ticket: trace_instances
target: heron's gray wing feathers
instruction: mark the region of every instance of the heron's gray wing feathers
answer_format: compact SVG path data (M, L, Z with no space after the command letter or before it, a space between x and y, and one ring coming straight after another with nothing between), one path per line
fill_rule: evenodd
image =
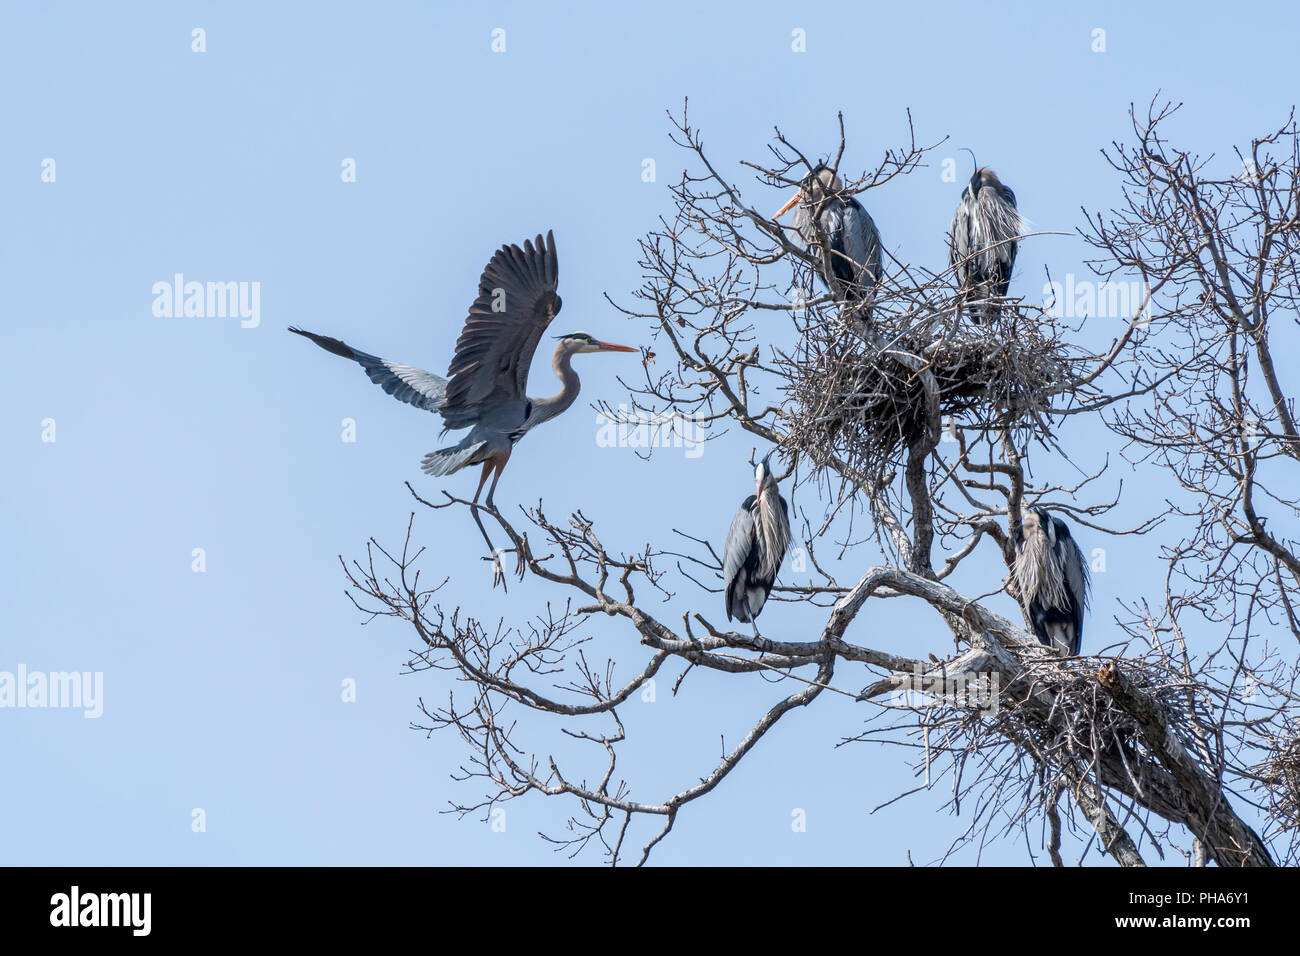
M553 235L549 231L544 239L540 235L533 241L503 247L491 258L480 279L478 296L471 307L450 366L446 401L441 410L447 429L468 427L478 420L480 407L490 400L495 402L524 401L528 371L539 339L561 307L561 301L557 294L558 266Z
M723 575L724 581L729 593L731 584L741 572L749 559L755 538L755 525L751 509L755 498L752 494L745 500L735 516L729 530L724 548L723 561Z
M324 349L334 354L356 361L363 369L372 382L382 387L386 393L401 401L425 410L437 411L444 401L447 383L442 377L421 369L388 361L373 355L356 350L340 340L306 331L295 327L290 327L290 331L308 338Z
M971 252L970 245L970 229L971 207L964 192L956 210L950 228L950 266L955 267L958 279L964 282L971 265L967 260Z
M1089 591L1090 585L1088 569L1080 547L1071 536L1064 558L1064 572L1066 583L1071 594L1080 596L1079 607L1080 612L1087 606L1090 600Z
M1057 538L1065 543L1064 553L1062 557L1063 571L1067 591L1073 604L1074 628L1074 645L1069 651L1077 655L1081 643L1082 627L1085 610L1090 602L1090 584L1088 568L1080 547L1070 534L1067 524L1055 518Z
M1018 242L1012 242L1007 245L1006 262L1007 281L1009 285L1010 276L1013 270L1018 250ZM1005 201L1009 204L1012 209L1018 209L1014 192L1008 187L1004 185L1002 189ZM1005 288L1002 293L1005 294Z
M1001 286L999 290L999 294L1004 295L1009 287L1010 278L1013 272L1018 250L1018 242L1010 242L1006 244L1005 259L1005 275L1002 279Z
M873 219L859 202L846 203L842 214L844 251L858 272L856 281L864 289L873 288L881 278L882 256L879 233Z

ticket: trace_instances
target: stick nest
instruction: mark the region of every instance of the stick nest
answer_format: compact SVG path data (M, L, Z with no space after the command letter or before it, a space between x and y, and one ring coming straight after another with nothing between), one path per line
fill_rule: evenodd
M1045 417L1054 397L1070 388L1072 362L1053 325L1006 305L1001 315L982 326L950 314L947 320L915 320L913 315L883 317L878 306L873 321L865 322L853 315L810 325L797 358L789 363L788 412L792 445L821 468L836 458L858 474L876 478L898 464L901 453L918 441L939 439L937 432L950 416L968 426L992 428L1006 426L1044 438L1050 436Z

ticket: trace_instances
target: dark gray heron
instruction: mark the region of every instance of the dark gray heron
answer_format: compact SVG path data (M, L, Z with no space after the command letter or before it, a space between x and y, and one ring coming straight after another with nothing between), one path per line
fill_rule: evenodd
M1006 296L1017 253L1018 240L1025 230L1025 222L1018 212L1014 193L989 168L977 168L963 192L950 228L950 264L954 269L963 296L976 295L984 300L982 309L977 305L971 305L971 316L975 324L982 324L985 316L994 320L1001 310L996 300Z
M724 549L723 566L725 604L728 620L735 619L753 624L756 638L758 633L755 621L767 599L791 540L787 503L777 490L777 481L769 466L768 454L755 469L756 492L744 500L730 527Z
M1017 554L1013 571L1021 598L1040 643L1057 649L1060 653L1075 656L1080 652L1084 612L1089 602L1089 572L1080 548L1071 535L1066 523L1043 509L1033 509L1026 512L1014 538Z
M372 381L399 400L441 415L445 431L469 428L470 433L457 443L426 454L421 469L431 476L447 476L469 466L483 465L473 502L472 515L491 551L496 578L502 579L496 551L479 518L477 502L489 475L493 475L485 506L493 508L493 494L515 444L528 431L569 409L579 394L580 382L571 365L572 355L595 352L637 352L635 348L599 341L583 331L559 336L551 364L562 385L560 392L548 398L529 398L525 391L531 361L541 336L562 307L557 293L558 267L553 234L548 232L546 237L502 247L490 260L480 278L478 296L471 306L446 379L414 367L391 362L357 350L339 340L290 327L328 351L359 363ZM519 571L522 575L523 555L519 555Z
M820 242L814 223L814 216L819 214L819 223L828 243L831 275L827 276L819 267L818 273L836 296L854 302L859 302L870 297L882 275L882 252L879 232L872 218L855 196L840 196L844 186L833 170L821 163L805 178L793 197L772 217L774 222L795 206L794 227L810 250L816 248Z

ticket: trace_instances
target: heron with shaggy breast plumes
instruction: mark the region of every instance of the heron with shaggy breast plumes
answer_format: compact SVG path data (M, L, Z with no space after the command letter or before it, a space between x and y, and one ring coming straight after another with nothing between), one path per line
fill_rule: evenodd
M824 164L819 164L805 177L796 193L772 218L776 221L793 207L795 211L794 228L810 250L816 250L821 242L815 223L819 224L828 246L830 274L819 268L818 273L836 297L857 303L871 298L882 274L882 250L879 232L873 219L856 197L842 195L843 183L833 170ZM870 319L869 309L862 314L864 319Z
M993 169L977 168L964 190L950 227L950 262L961 289L962 300L975 299L969 307L974 324L985 324L1000 315L1001 299L1007 294L1016 258L1019 238L1026 232L1026 223L1018 211L1014 192L1000 181Z
M1063 655L1077 656L1080 652L1084 612L1089 602L1089 572L1080 548L1071 535L1067 524L1044 509L1034 509L1026 512L1014 538L1017 553L1013 571L1020 598L1040 643L1054 648Z
M725 605L728 620L736 619L753 625L755 637L759 636L755 622L769 595L791 541L787 502L778 492L776 479L769 465L770 454L760 462L755 471L756 492L745 499L732 522L724 547L723 568Z

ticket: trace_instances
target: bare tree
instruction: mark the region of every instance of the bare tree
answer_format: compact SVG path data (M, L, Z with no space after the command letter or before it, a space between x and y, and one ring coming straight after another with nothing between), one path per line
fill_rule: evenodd
M1287 833L1286 860L1295 860L1297 757L1295 674L1297 627L1295 603L1300 576L1295 527L1298 497L1290 491L1300 457L1291 380L1274 360L1276 341L1287 342L1300 318L1300 140L1293 112L1280 127L1253 141L1226 164L1175 148L1163 133L1179 107L1153 103L1144 114L1132 113L1133 144L1115 145L1104 154L1122 181L1123 204L1109 213L1090 215L1083 235L1099 255L1093 267L1102 275L1134 271L1151 291L1152 312L1122 359L1125 367L1160 381L1144 402L1120 402L1105 416L1113 431L1126 440L1128 457L1158 463L1185 493L1174 504L1179 535L1162 544L1168 571L1166 592L1158 602L1134 602L1125 626L1134 637L1160 636L1171 666L1191 679L1212 662L1220 662L1222 701L1204 716L1195 740L1203 758L1220 776L1256 786L1270 809L1267 833ZM1217 638L1215 649L1195 659L1188 650L1183 631L1198 624Z
M486 512L558 599L542 620L488 623L440 602L443 587L421 584L421 553L409 524L401 552L370 542L365 559L345 564L355 604L366 613L404 620L421 642L410 668L451 672L443 704L422 703L425 729L455 730L469 755L456 775L472 795L452 808L466 815L533 793L571 801L566 829L547 838L576 853L596 842L609 862L644 862L690 804L712 792L789 711L846 691L865 711L846 739L904 747L922 788L941 778L970 821L951 846L1038 831L1057 866L1063 826L1086 835L1125 866L1181 850L1191 862L1254 866L1294 860L1297 824L1296 647L1276 638L1298 634L1293 606L1300 565L1280 526L1295 512L1281 473L1299 453L1290 400L1270 355L1269 322L1296 320L1297 131L1293 122L1251 145L1249 176L1204 179L1205 163L1168 147L1158 133L1168 107L1133 122L1137 143L1108 152L1121 181L1122 203L1086 221L1098 276L1138 275L1148 289L1105 350L1085 350L1055 309L1007 298L991 326L970 325L952 269L935 270L890 257L868 309L814 286L831 253L824 236L810 247L756 209L706 152L684 106L671 135L691 164L672 189L673 209L640 243L644 283L620 309L654 332L641 380L627 383L631 420L738 428L782 454L813 575L808 583L778 584L771 599L802 605L800 632L772 639L727 630L717 619L721 561L706 534L683 532L633 552L609 546L581 511L555 521L539 504L516 517L448 494L423 506ZM997 556L1009 570L1023 513L1042 506L1104 534L1160 534L1169 567L1164 595L1134 598L1122 611L1122 640L1095 656L1060 658L1036 641L1024 613L1014 622L985 606L1002 590L1018 600L1012 575L966 595L948 583L972 555ZM770 677L788 688L710 768L682 768L683 787L648 800L630 791L616 762L626 733L619 709L652 680L672 677L675 694L695 670ZM1066 416L1103 418L1130 450L1175 475L1186 497L1131 528L1106 525L1120 495L1104 464L1069 485L1033 479L1031 456L1061 452L1055 432ZM922 629L945 635L904 658L845 638L869 601L907 601ZM844 172L845 130L830 164L856 195L921 170L940 143L919 144L908 117L909 138L855 179ZM794 188L817 163L777 131L767 161L741 163L759 185ZM559 715L564 747L523 743L528 714ZM1188 642L1183 621L1195 616L1217 635L1208 654ZM617 653L592 660L594 623ZM677 621L659 615L673 602L687 606ZM1265 822L1262 836L1238 812ZM952 640L946 660L932 652Z

